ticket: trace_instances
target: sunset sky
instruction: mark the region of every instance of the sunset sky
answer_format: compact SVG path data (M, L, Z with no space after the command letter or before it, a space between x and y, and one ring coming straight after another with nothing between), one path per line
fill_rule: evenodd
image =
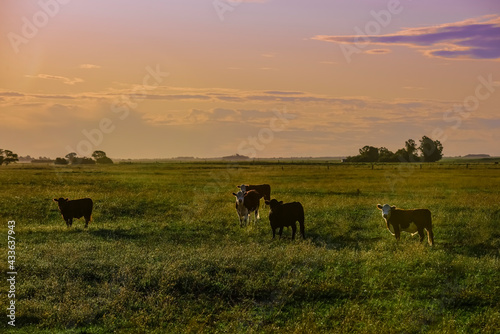
M418 141L424 134L443 143L445 156L485 153L500 156L500 0L365 0L237 0L134 0L40 0L36 1L0 0L0 112L1 118L0 147L22 155L60 157L72 151L87 157L95 150L104 150L111 158L164 158L182 156L215 157L239 153L253 157L328 156L356 155L363 145L383 146L396 152L410 138Z

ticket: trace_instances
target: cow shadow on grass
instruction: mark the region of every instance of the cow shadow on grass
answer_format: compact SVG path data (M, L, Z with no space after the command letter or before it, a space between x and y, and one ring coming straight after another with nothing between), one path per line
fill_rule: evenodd
M136 233L138 232L133 230L119 229L114 229L100 228L102 229L90 230L89 229L88 233L96 237L109 240L135 240L142 239L144 236L140 233Z
M136 240L144 238L144 234L142 234L135 230L131 229L122 229L120 228L116 229L102 228L90 227L86 229L82 226L75 226L68 228L65 226L56 231L39 231L29 232L29 234L34 236L39 235L40 237L32 238L33 242L40 243L45 242L46 235L50 235L55 236L62 237L70 235L77 235L86 233L92 236L104 239L115 240Z
M44 320L40 317L27 315L23 315L17 316L16 314L15 328L19 328L38 325L40 323Z
M352 197L367 197L371 196L371 195L360 189L354 189L350 191L345 191L321 190L299 189L294 189L293 192L294 195L320 196L324 197L325 196L329 196Z
M448 253L453 253L465 256L474 257L479 257L488 256L499 257L500 253L499 247L495 244L490 243L468 244L458 244L453 242L445 241L438 241L435 246L444 248Z
M319 230L314 229L312 230L306 231L306 239L310 239L312 243L318 247L324 247L327 249L335 250L350 249L360 250L373 248L375 244L379 242L383 238L379 236L369 236L354 232L337 235L326 234Z

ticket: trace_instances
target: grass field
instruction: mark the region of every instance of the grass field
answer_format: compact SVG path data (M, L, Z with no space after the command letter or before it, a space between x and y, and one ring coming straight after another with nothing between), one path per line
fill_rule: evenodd
M16 333L67 331L74 333L143 332L244 332L283 333L498 333L500 329L500 168L493 164L451 165L361 165L289 163L232 163L199 163L124 164L108 166L63 167L22 165L0 166L0 199L2 262L3 278L7 270L7 221L16 220ZM283 239L272 241L267 208L261 208L261 222L240 229L232 194L240 183L270 183L273 197L286 202L299 200L305 208L306 240L290 240L291 229L285 229ZM432 247L405 232L399 244L386 228L376 203L387 203L404 208L426 207L432 211L436 246ZM91 197L95 202L93 221L85 231L83 218L75 221L72 228L67 228L52 199L60 197L78 198ZM0 299L5 314L8 288L4 278ZM4 314L0 330L11 329Z

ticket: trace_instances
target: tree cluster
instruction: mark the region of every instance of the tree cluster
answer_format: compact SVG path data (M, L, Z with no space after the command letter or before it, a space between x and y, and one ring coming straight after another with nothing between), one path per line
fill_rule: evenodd
M393 152L384 147L379 148L371 146L365 146L359 150L359 155L355 156L349 156L346 160L346 162L434 162L440 160L442 156L443 147L439 140L433 140L427 136L423 136L418 147L417 144L413 139L410 139L405 142L405 147Z
M73 164L71 165L88 164L111 164L114 162L108 157L104 151L94 151L92 154L92 158L82 157L78 157L75 152L69 153L63 158L57 157L54 164L62 165Z
M0 149L0 165L4 164L7 165L10 163L19 161L18 155L9 150L6 150Z

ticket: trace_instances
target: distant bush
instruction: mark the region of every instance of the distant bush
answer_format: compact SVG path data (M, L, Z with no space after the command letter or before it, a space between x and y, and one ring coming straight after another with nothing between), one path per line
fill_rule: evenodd
M96 159L96 163L101 164L113 164L112 158L111 160L109 157L101 157L103 158Z
M85 164L89 164L89 165L97 163L93 160L93 159L85 157L76 157L72 160L72 164L74 165Z
M69 163L77 165L80 164L113 164L113 161L108 157L107 157L105 152L103 151L94 151L92 154L92 158L82 157L78 157L76 153L73 152L66 155L65 157L68 159ZM66 159L61 158L61 162ZM67 161L66 164L68 163ZM60 163L63 164L65 163Z
M67 165L69 163L68 160L67 160L63 158L57 157L54 163L54 164L59 165Z
M103 151L94 151L92 155L92 156L98 164L113 164L113 161L108 157L107 157L105 152Z

